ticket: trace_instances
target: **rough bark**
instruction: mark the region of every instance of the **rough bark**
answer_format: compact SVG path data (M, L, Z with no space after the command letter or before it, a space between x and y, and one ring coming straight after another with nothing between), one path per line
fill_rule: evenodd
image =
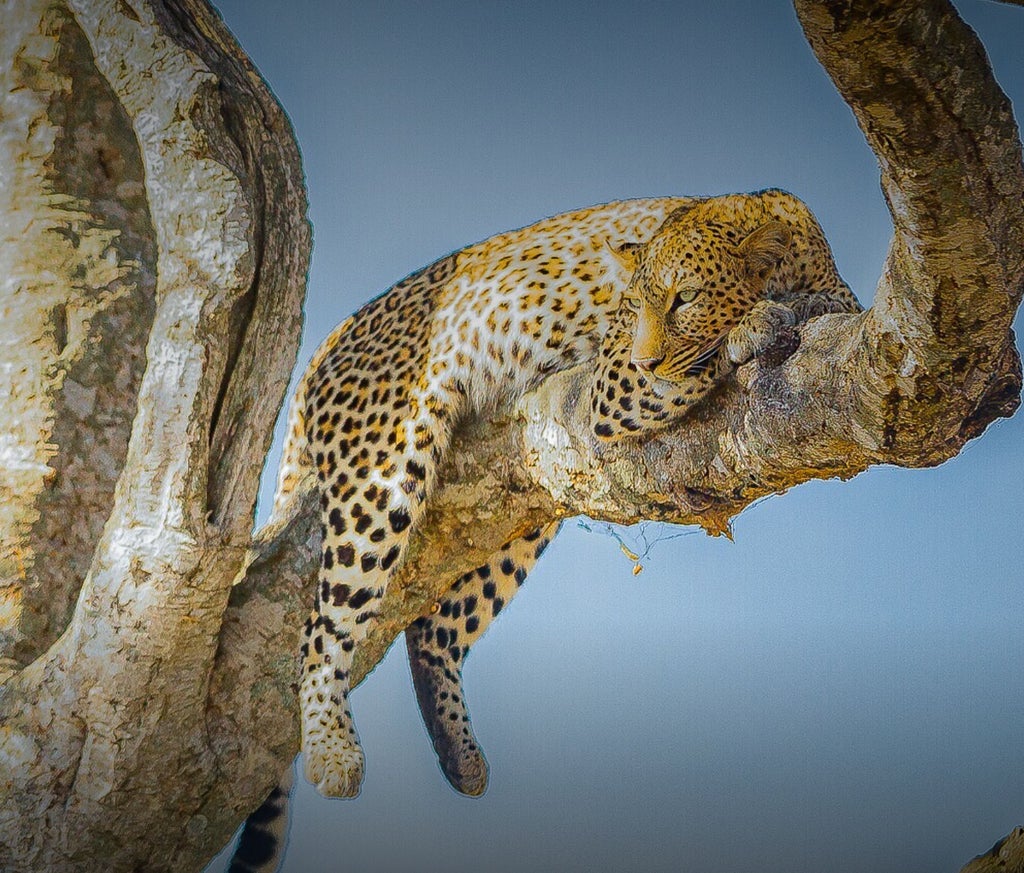
M1022 873L1024 869L1024 828L1018 826L1008 835L999 841L987 852L974 858L961 869L960 873Z
M22 665L46 650L66 624L105 522L113 490L124 461L155 304L155 237L144 193L141 155L125 111L91 60L89 45L66 11L50 4L22 3L18 17L38 20L36 40L19 44L17 28L2 28L0 55L16 60L5 72L5 97L0 140L7 183L0 187L0 211L4 217L0 255L3 386L4 429L0 455L0 652ZM3 11L5 23L14 13L13 5ZM121 354L109 355L116 344Z
M22 113L3 117L0 158L20 187L8 189L11 210L31 232L4 233L4 355L28 362L10 392L25 408L2 447L12 480L4 482L4 576L9 580L11 677L0 693L0 868L14 870L197 869L222 845L297 750L296 649L318 551L315 497L301 488L287 515L249 541L258 474L296 347L309 240L298 155L285 117L217 18L197 0L75 0L69 13L56 2L9 0L0 29ZM818 318L738 375L696 414L657 439L609 448L593 443L586 427L585 369L558 374L501 419L470 422L461 430L427 519L414 536L409 560L390 589L381 623L358 654L357 678L372 668L401 629L458 574L476 565L502 541L557 516L581 513L609 521L668 520L726 533L730 519L754 500L813 478L852 476L874 464L938 465L1017 405L1022 375L1010 325L1024 287L1024 174L1018 130L975 37L945 0L795 0L807 37L878 155L895 233L873 308L861 315ZM97 76L108 84L82 127L99 156L115 142L120 162L103 163L104 182L79 142L67 143L65 96ZM91 516L61 548L79 576L68 580L43 547L53 527L74 510ZM66 471L103 466L104 475L78 488ZM106 444L94 441L110 409L113 423ZM997 851L1017 851L1016 831Z
M8 598L5 620L15 664L38 655L0 690L0 869L192 869L215 849L201 812L208 786L221 778L206 726L210 674L228 594L249 542L259 474L297 349L310 240L298 153L285 116L215 15L202 4L82 3L12 0L2 10L5 74L3 175L21 183L8 191L15 220L4 237L4 305L16 317L3 323L9 359L22 361L9 390L22 405L8 421L4 458L24 459L5 489ZM57 539L54 556L40 559L42 541L71 521L66 565Z

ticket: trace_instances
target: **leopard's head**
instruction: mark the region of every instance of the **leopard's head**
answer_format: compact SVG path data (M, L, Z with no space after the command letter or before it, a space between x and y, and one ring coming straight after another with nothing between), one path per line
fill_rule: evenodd
M758 301L765 297L767 281L786 253L792 237L788 227L779 221L766 221L750 231L729 222L716 222L697 209L678 216L670 216L649 241L642 244L629 243L615 248L616 255L632 275L622 301L637 313L630 360L638 369L663 381L677 383L699 374L712 358L728 333Z

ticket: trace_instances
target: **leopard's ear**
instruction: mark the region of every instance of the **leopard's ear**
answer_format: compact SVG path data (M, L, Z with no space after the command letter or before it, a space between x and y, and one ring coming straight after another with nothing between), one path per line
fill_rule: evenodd
M772 220L761 225L745 237L736 248L737 253L743 258L750 272L755 273L774 269L786 255L792 239L792 233L784 223Z
M632 273L635 271L639 258L640 249L642 248L642 244L638 242L627 242L616 245L606 239L605 244L618 261L627 272Z

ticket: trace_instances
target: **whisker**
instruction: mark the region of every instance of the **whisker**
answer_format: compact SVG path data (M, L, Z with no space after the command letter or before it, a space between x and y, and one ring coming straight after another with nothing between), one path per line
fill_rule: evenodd
M725 338L722 337L696 357L688 366L684 372L688 376L697 376L703 373L717 352Z

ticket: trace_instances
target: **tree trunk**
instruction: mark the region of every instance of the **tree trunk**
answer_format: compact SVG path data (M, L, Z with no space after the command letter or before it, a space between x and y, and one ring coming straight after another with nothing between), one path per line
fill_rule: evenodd
M286 118L216 15L198 0L12 0L0 12L5 98L1 137L3 321L0 329L9 414L2 444L2 643L9 676L0 694L0 867L6 870L197 870L220 848L297 751L296 656L319 549L316 497L301 487L284 516L251 538L257 481L295 354L310 240L298 153ZM718 398L659 438L623 445L597 446L587 432L586 366L554 376L504 418L469 422L460 430L429 511L389 592L379 626L357 654L356 680L380 660L391 641L455 576L476 566L502 542L553 518L581 513L618 523L655 519L702 526L716 535L750 502L812 478L855 475L873 464L938 465L1018 404L1022 375L1010 325L1024 287L1024 172L1017 126L976 39L945 0L795 0L804 31L878 156L895 231L873 308L860 315L816 318L772 353L740 369ZM1020 833L964 869L1021 869Z
M0 867L6 870L195 869L226 839L203 815L210 787L222 777L209 737L210 681L228 595L249 543L258 478L297 349L310 240L298 153L287 120L217 17L203 4L146 5L88 0L68 6L48 0L10 0L2 9L4 80L2 175L5 185L3 333L8 399L4 441L4 653L14 674L1 690Z

